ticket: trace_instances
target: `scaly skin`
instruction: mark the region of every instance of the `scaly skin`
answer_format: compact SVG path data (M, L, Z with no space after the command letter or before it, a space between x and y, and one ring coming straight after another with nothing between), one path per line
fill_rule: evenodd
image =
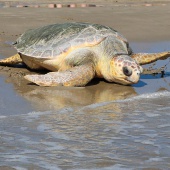
M111 60L110 65L112 77L110 80L110 82L115 82L126 85L133 84L137 83L139 81L140 75L141 74L143 70L141 66L137 64L135 60L133 60L130 56L126 55L123 55L115 57ZM126 69L127 71L127 75L124 73L123 69Z
M132 58L135 60L136 60L137 63L141 65L149 64L154 62L158 60L164 60L168 58L169 56L170 58L170 52L162 52L160 53L142 53L132 54L131 57Z
M36 83L37 85L44 86L84 86L94 78L95 72L92 64L91 63L83 65L74 67L68 70L61 72L50 72L44 75L26 75L25 78L30 81Z
M20 56L21 55L17 53L17 54L14 55L8 58L1 60L0 61L0 65L14 65L22 62L22 60Z

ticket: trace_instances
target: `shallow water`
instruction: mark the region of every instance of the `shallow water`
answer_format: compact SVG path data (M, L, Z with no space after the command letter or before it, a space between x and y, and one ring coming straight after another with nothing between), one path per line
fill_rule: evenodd
M170 165L170 150L169 146L170 140L169 135L170 123L169 125L170 117L170 92L159 92L161 93L147 94L129 99L112 102L108 102L90 105L75 110L71 108L65 108L58 111L35 112L31 112L27 114L14 115L6 116L2 116L0 120L1 138L1 147L0 164L10 166L19 169L23 168L42 169L48 169L52 170L61 169L104 169L109 170L116 169L143 169L147 168L158 169L168 169Z
M55 170L71 169L78 170L92 169L101 170L131 170L140 169L144 170L149 169L155 170L162 169L168 170L170 166L170 105L170 64L167 66L165 78L160 78L160 75L153 76L143 75L140 82L132 87L126 87L118 85L108 84L104 82L84 88L73 88L69 89L61 88L47 88L43 89L39 88L24 93L21 88L6 83L2 78L0 82L2 88L0 92L6 98L1 98L0 119L0 169L10 167L20 170L30 169ZM131 43L135 52L156 52L166 50L170 47L170 42L163 42L159 43ZM166 64L169 60L157 62L157 67ZM14 86L17 91L13 91Z

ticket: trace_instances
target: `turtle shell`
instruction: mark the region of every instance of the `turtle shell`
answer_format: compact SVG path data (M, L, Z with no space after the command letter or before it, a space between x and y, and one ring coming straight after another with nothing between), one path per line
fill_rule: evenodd
M18 52L27 56L38 58L54 58L62 54L69 52L69 50L82 47L87 47L94 46L98 44L103 41L106 37L111 36L113 36L128 44L126 39L120 34L112 28L96 24L82 23L65 23L63 24L57 24L49 25L35 29L29 30L27 31L19 37L14 45Z

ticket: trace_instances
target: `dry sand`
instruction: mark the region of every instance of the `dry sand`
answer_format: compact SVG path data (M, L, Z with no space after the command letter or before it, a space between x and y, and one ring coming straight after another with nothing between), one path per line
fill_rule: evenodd
M35 28L41 26L54 23L73 22L86 22L102 24L112 27L120 32L131 42L143 42L168 41L170 40L170 25L169 21L170 11L170 3L167 1L150 1L146 3L143 1L112 1L99 1L87 1L92 4L100 4L100 7L74 8L69 8L65 7L60 9L56 8L52 9L45 7L35 8L31 7L25 8L18 8L14 7L0 8L0 57L2 58L7 57L16 53L16 50L9 44L13 41L15 41L18 36L25 31L31 28ZM34 103L37 109L44 108L42 109L53 108L59 108L70 105L73 106L80 106L103 101L125 98L132 95L136 95L136 93L132 87L121 86L104 82L94 82L91 86L84 88L78 88L78 90L71 88L66 89L62 87L58 88L45 88L30 84L22 78L26 74L30 71L24 68L18 68L2 67L1 65L1 75L6 77L5 79L13 84L14 84L16 90L20 95ZM52 3L52 1L34 1L36 3ZM12 1L13 4L21 4L25 1ZM11 1L6 1L5 4L10 4ZM71 3L68 1L62 1L65 3ZM76 3L80 3L84 1L76 1ZM33 1L26 1L31 4ZM151 6L145 4L152 4ZM5 2L1 0L0 2Z

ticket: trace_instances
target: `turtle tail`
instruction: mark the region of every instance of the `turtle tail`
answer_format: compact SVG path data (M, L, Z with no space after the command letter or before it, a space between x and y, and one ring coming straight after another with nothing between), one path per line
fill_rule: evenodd
M0 60L0 65L16 65L14 64L22 63L22 60L19 53L16 54L10 57Z

